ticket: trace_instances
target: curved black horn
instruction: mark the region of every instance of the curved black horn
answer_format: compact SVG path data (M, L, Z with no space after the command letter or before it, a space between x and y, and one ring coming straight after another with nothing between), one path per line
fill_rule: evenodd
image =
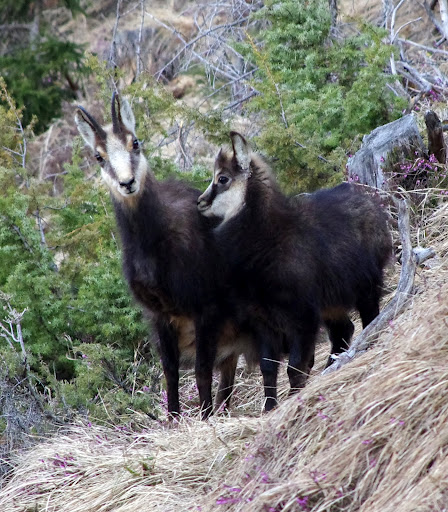
M113 128L113 132L116 134L121 133L122 129L122 121L120 107L120 99L118 94L115 90L112 95L111 114ZM117 113L116 104L118 105L118 111Z
M82 106L80 106L76 107L80 110L86 122L88 122L94 131L101 139L105 140L106 138L106 134L102 127L99 124Z

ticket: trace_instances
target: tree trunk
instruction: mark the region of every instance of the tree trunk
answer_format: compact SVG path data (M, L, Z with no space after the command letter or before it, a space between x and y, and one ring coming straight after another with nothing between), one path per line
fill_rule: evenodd
M377 128L363 138L363 142L359 151L347 161L347 169L349 180L381 189L388 189L388 183L383 170L399 161L410 160L415 160L416 156L426 155L427 151L425 147L413 115L409 114L393 122Z
M333 28L336 26L337 22L338 11L337 0L329 0L329 5L331 16L332 21L331 22L331 27Z

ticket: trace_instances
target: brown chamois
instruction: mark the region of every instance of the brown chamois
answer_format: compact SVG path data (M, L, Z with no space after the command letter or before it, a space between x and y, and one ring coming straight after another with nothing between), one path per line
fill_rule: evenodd
M199 191L178 180L157 181L142 152L135 131L135 118L128 101L114 93L111 107L112 125L103 127L81 106L76 111L75 120L80 133L100 164L102 177L110 191L122 245L124 275L134 296L153 320L158 336L158 347L167 384L168 410L170 417L180 412L178 386L180 364L194 364L203 418L208 417L212 408L211 387L213 363L220 369L221 376L216 403L229 405L238 356L246 350L246 339L239 334L227 311L220 279L224 277L209 226L210 221L202 217L197 210Z
M283 353L289 353L288 375L292 392L304 386L314 362L315 341L319 326L323 323L328 329L332 345L331 354L337 354L347 348L355 328L347 313L354 309L359 310L364 328L378 315L384 269L392 253L391 237L387 224L387 215L381 208L379 202L361 187L344 183L332 189L318 191L299 200L285 197L276 184L272 171L264 159L252 151L243 136L231 131L232 151L220 150L216 160L212 182L199 199L198 208L204 216L221 218L221 222L214 230L216 243L225 258L232 278L231 293L235 293L240 305L238 309L247 316L238 320L247 322L256 337L266 396L265 408L270 411L275 405L278 362Z

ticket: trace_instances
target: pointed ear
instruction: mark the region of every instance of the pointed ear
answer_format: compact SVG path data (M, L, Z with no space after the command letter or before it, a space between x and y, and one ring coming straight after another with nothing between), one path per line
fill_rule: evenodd
M114 92L112 96L111 113L113 128L114 133L120 133L123 127L131 133L135 133L135 118L133 112L129 103L126 98L121 98L117 92Z
M80 134L83 138L86 144L92 148L95 152L96 141L95 140L95 132L93 127L88 118L84 114L82 110L78 108L75 113L75 120L78 130Z
M250 150L248 145L245 139L242 135L237 132L230 132L230 136L232 143L235 158L238 164L244 172L248 172L250 167Z
M135 118L130 104L126 98L121 98L120 108L121 118L123 123L127 130L131 132L131 133L135 133Z

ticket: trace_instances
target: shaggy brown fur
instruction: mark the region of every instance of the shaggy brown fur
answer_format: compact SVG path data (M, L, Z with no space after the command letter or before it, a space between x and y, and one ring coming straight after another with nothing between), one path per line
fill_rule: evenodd
M387 225L387 217L376 200L359 187L345 183L332 189L318 191L299 200L290 200L281 193L265 160L252 152L242 136L232 131L233 152L221 151L216 159L214 177L211 185L199 199L198 205L201 212L208 217L219 215L224 220L215 230L215 238L232 275L232 290L239 302L240 321L246 322L256 335L260 353L260 364L264 379L267 410L276 404L276 383L278 362L283 352L290 352L288 373L292 390L303 387L314 360L315 340L319 325L323 322L328 327L333 354L339 353L347 347L353 333L354 327L347 313L353 309L359 310L364 328L378 315L383 278L383 270L392 253L391 238Z
M222 267L210 233L209 222L198 214L196 203L200 192L179 181L173 180L158 183L150 170L135 136L135 121L129 103L114 96L112 102L112 127L102 127L82 108L77 111L76 120L80 133L95 152L102 169L102 177L110 189L122 243L124 274L136 299L152 317L158 333L160 354L167 383L168 409L170 415L179 413L179 363L194 363L201 404L204 418L210 413L212 404L211 393L212 369L214 361L222 372L217 399L218 405L224 401L229 406L238 355L246 351L250 360L251 343L236 327L226 306Z

